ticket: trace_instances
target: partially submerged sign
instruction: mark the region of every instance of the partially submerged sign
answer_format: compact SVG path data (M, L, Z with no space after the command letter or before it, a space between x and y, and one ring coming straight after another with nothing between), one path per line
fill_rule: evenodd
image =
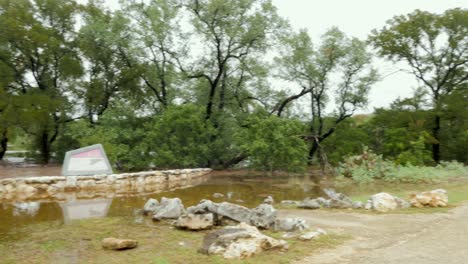
M66 152L62 170L62 174L66 176L75 175L85 175L108 174L113 174L112 169L109 162L104 150L101 144L98 144Z

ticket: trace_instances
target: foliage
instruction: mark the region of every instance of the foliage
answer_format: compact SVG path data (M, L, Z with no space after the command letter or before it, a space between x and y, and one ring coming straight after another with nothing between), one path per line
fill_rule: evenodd
M274 116L265 118L254 116L248 120L248 128L241 132L239 136L241 143L241 149L246 152L253 167L271 171L275 170L296 171L304 171L307 163L307 147L304 141L301 137L305 128L301 122L281 118Z
M407 63L411 72L424 86L431 95L432 107L434 111L433 123L431 129L431 133L434 139L432 146L433 160L438 163L441 158L441 131L444 127L443 118L443 99L457 91L466 89L466 82L468 78L467 64L468 58L468 52L466 48L468 44L468 10L459 8L446 10L443 14L435 14L424 11L417 10L407 15L396 16L387 22L386 26L380 30L373 30L370 40L377 49L380 55L395 62L400 61Z
M411 182L415 183L422 182L436 182L445 179L459 177L461 176L466 177L468 176L468 168L461 163L455 161L449 162L442 162L435 167L419 166L415 166L408 162L405 166L397 164L391 161L384 160L381 155L377 155L369 151L365 150L361 155L348 157L345 162L341 163L337 169L338 175L345 177L350 177L355 181L359 183L369 183L377 179L390 182Z
M143 145L150 161L159 168L207 167L211 159L212 151L211 139L216 132L210 124L205 122L203 108L195 105L188 104L179 106L173 106L169 108L161 115L156 117L145 126L145 133L143 141Z
M148 122L147 118L135 116L131 109L122 106L119 108L115 108L105 113L99 120L98 124L92 125L83 120L77 121L69 124L56 145L56 149L59 157L63 157L64 152L71 149L99 143L103 145L107 155L114 167L119 170L138 170L148 168L149 160L145 152L146 148L141 143L145 135L144 124Z

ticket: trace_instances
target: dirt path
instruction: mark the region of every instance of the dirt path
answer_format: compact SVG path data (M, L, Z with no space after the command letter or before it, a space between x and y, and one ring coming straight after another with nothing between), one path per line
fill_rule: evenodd
M323 263L358 264L371 264L375 263L384 264L457 264L468 263L468 203L454 209L447 213L421 214L403 214L373 215L342 212L295 210L282 210L281 215L289 217L300 217L306 219L312 227L320 227L333 232L352 235L353 239L336 248L322 251L295 263L310 263L319 264Z

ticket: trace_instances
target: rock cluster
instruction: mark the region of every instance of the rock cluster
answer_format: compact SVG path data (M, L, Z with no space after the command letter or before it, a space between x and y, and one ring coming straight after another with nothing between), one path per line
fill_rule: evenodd
M255 227L241 222L239 225L233 226L228 226L222 229L210 233L205 236L203 242L201 249L199 250L201 253L223 255L223 257L228 259L239 258L246 258L266 250L276 249L281 250L287 250L289 246L287 242L283 240L277 240L263 234Z
M447 191L443 189L438 189L436 190L428 191L413 195L410 201L411 205L415 207L421 208L426 206L431 207L444 207L448 205L448 198Z
M210 213L214 214L216 221L219 221L223 218L227 218L235 221L241 223L241 222L245 223L250 224L259 228L266 229L271 228L273 225L277 215L277 211L271 205L267 204L262 204L257 207L252 209L239 205L226 202L218 203L213 202L209 200L202 200L198 205L187 208L187 212L193 214L203 214Z
M274 249L286 250L288 246L287 242L282 240L276 240L261 233L258 229L273 229L277 231L286 231L285 237L296 238L303 240L310 240L327 233L320 229L314 232L302 233L310 228L304 219L296 218L287 218L281 219L277 218L277 212L270 203L274 199L270 196L265 202L252 209L239 205L226 202L218 203L208 200L202 200L199 204L189 207L185 210L181 201L177 198L162 198L160 203L154 199L149 199L144 206L143 212L153 215L153 219L176 219L173 224L178 228L192 230L200 230L212 228L215 225L219 225L230 224L231 225L207 234L204 239L200 252L207 254L216 254L223 255L224 258L245 258L261 252L265 250Z
M304 199L302 202L298 202L298 208L309 209L331 208L344 209L352 208L357 209L363 207L362 203L353 201L347 196L341 193L338 193L332 189L324 189L325 194L330 198L328 199L320 197L314 199L308 198ZM296 204L296 201L282 201L282 203L287 204Z

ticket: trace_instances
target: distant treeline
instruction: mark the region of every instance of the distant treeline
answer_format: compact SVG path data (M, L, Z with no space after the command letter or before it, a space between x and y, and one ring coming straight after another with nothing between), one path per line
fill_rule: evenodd
M37 162L46 163L53 159L60 161L65 151L94 143L102 143L116 168L122 170L138 170L150 167L165 168L196 167L227 168L240 163L260 169L300 171L313 162L338 163L348 156L361 152L365 148L401 164L435 164L442 160L468 161L468 72L468 13L466 9L451 9L440 15L417 10L410 14L392 18L384 28L371 31L368 40L360 40L332 27L314 44L306 30L295 30L280 16L270 0L171 0L123 1L119 10L109 10L102 1L91 0L84 4L68 0L0 0L0 160L11 142L22 138ZM353 116L356 111L368 105L368 94L373 85L382 78L371 62L375 56L398 62L404 62L421 85L410 98L397 99L389 109L377 109L369 116Z

